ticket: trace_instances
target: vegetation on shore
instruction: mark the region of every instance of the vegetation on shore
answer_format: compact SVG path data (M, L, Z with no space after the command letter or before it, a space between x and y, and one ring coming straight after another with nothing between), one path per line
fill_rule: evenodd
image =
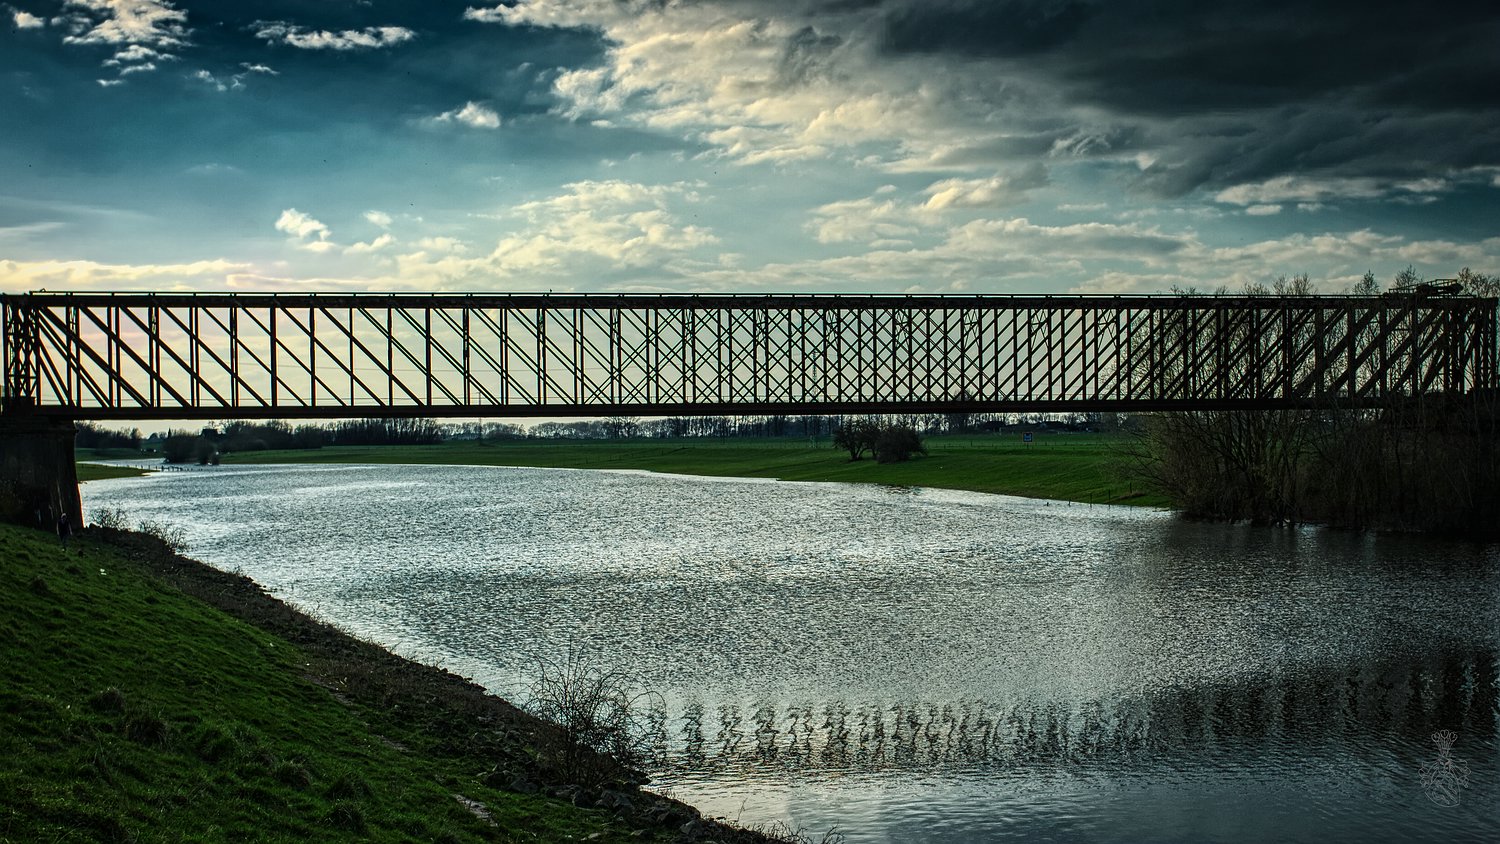
M681 474L766 478L795 481L832 481L955 489L1089 503L1165 506L1165 498L1144 491L1129 475L1130 459L1121 448L1125 435L1039 431L1028 446L1018 434L932 435L925 440L929 455L904 462L849 461L848 453L834 448L830 438L707 438L600 440L513 439L489 441L461 440L426 446L328 447L316 450L262 451L225 455L224 463L333 463L491 465L557 468L632 469Z
M608 782L568 783L557 776L558 730L453 675L399 658L282 605L249 580L178 556L160 537L92 527L64 551L49 533L0 524L0 770L0 842L44 841L319 840L381 841L767 840L702 820L688 807L638 790L633 774L617 766Z
M1493 536L1500 532L1500 394L1478 388L1466 394L1434 378L1414 356L1406 382L1390 384L1391 394L1378 409L1357 407L1362 379L1395 378L1366 362L1384 329L1367 323L1356 333L1352 322L1347 354L1352 365L1345 387L1316 388L1329 405L1321 408L1190 410L1146 415L1133 461L1144 483L1189 517L1268 524L1313 523L1346 528ZM1192 379L1189 357L1161 362L1146 355L1126 363L1137 377L1173 384ZM1278 279L1272 287L1249 285L1242 295L1287 299L1314 293L1305 276ZM1397 275L1388 294L1398 300L1444 294L1409 268ZM1471 295L1500 294L1500 278L1463 269L1455 286ZM1340 353L1321 351L1288 364L1293 382L1322 384L1319 357ZM1264 376L1255 370L1254 355L1228 361L1221 375L1230 384L1256 383ZM1231 348L1249 347L1258 342L1249 323L1222 327L1213 341ZM1323 349L1318 326L1305 323L1290 335L1293 348ZM1168 328L1168 348L1191 348L1201 334L1185 324ZM1369 273L1349 292L1371 296L1380 293L1380 283ZM1400 391L1420 382L1414 394L1400 398ZM1400 326L1389 329L1417 335L1416 327Z

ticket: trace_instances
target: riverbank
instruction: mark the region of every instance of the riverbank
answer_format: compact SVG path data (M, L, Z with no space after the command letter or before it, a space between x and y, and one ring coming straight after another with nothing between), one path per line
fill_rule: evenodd
M680 474L765 478L793 481L826 481L953 489L1087 503L1168 506L1163 497L1144 491L1128 477L1123 436L1039 431L1029 446L1017 434L932 436L926 440L929 454L904 463L878 464L872 459L849 461L847 453L833 448L826 437L815 443L803 438L764 438L578 441L538 440L457 441L427 446L331 447L313 450L263 451L225 455L224 463L328 463L490 465L554 468L631 469Z
M0 524L0 727L0 841L270 840L451 841L765 841L769 838L703 821L692 808L640 790L629 772L616 767L596 782L569 782L548 762L560 749L556 729L455 675L394 656L280 603L250 580L177 555L159 538L91 527L65 553L51 534Z

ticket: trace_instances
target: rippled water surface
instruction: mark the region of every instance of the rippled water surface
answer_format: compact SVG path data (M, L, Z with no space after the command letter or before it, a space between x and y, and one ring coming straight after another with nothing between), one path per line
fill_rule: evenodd
M623 472L422 466L226 467L86 484L85 507L114 506L185 528L195 557L248 574L277 593L398 651L441 664L510 697L524 698L538 659L580 649L662 694L656 785L710 813L749 823L780 819L818 833L835 823L850 841L1500 841L1500 755L1496 660L1500 639L1500 548L1437 540L1185 523L1162 512L1051 503L948 491L680 477ZM1446 757L1431 739L1439 729L1457 737Z

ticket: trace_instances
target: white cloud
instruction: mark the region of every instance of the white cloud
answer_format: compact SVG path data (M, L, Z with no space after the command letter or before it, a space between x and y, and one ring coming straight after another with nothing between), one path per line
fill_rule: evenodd
M139 44L132 44L116 52L111 59L105 60L102 64L106 66L118 66L129 63L174 60L176 56Z
M1421 198L1450 189L1451 183L1446 179L1430 178L1397 182L1371 177L1320 177L1287 175L1275 177L1258 183L1246 183L1223 189L1215 195L1215 200L1222 203L1246 206L1275 204L1292 202L1309 203L1323 203L1340 200L1375 199L1394 196L1407 199Z
M200 69L188 75L190 79L200 82L219 92L224 92L234 88L240 88L244 85L238 76L232 77L227 82L205 69Z
M125 81L122 79L97 79L96 82L102 87L112 87L124 85Z
M265 74L275 76L280 75L279 72L264 64L243 62L239 66L247 73L254 73Z
M314 252L326 252L338 247L329 240L330 230L325 224L294 208L288 208L283 211L274 224L276 229L290 235L293 241L299 248Z
M103 61L102 66L117 68L120 76L156 70L158 62L173 60L177 57L165 49L187 46L190 31L186 26L187 14L167 0L67 0L63 5L65 14L52 18L51 23L66 30L63 43L75 45L116 45L120 47L110 58ZM101 86L110 87L117 83L107 84L100 79ZM16 12L18 26L23 13Z
M882 200L871 198L841 201L823 205L813 210L813 218L806 226L820 243L864 243L872 246L882 241L887 247L904 243L905 239L919 233L922 215L920 210L889 199Z
M344 249L344 254L360 254L377 252L395 243L395 238L389 233L385 233L368 242L355 243Z
M469 20L500 24L584 28L600 32L608 48L602 66L564 71L553 83L561 114L580 120L642 127L707 143L720 155L742 164L773 163L842 156L886 169L981 171L1015 159L1014 154L989 152L959 164L936 164L943 151L1003 149L1005 140L1051 131L1039 152L1046 153L1058 139L1074 138L1058 154L1097 155L1108 132L1091 132L1056 101L1034 102L1036 94L1021 95L1013 76L982 62L957 64L914 53L898 56L882 51L869 14L848 4L804 16L778 14L777 7L751 3L666 3L607 0L521 1L465 11Z
M36 235L43 234L63 228L64 223L53 221L42 222L8 226L0 226L0 241L7 240L24 240Z
M63 42L73 44L136 44L157 47L183 46L187 43L186 12L175 8L169 0L66 0L63 8L76 10L80 13L69 20L80 30L65 37Z
M255 37L303 49L328 49L337 50L380 49L394 46L416 38L416 33L410 29L394 26L366 27L362 29L333 32L325 30L316 30L279 21L258 21L253 24Z
M696 185L685 183L650 185L613 180L578 182L565 186L567 193L518 205L512 212L530 222L527 228L502 239L490 257L492 264L506 271L554 270L580 262L593 264L601 260L614 267L647 268L671 256L716 243L719 239L707 228L683 223L669 209L674 202L696 202Z
M991 208L1014 204L1024 201L1029 191L1045 186L1049 182L1046 170L1042 165L1034 163L1015 172L999 174L987 179L947 179L930 185L924 192L930 196L924 207L936 211L961 208Z
M495 129L501 125L501 119L499 114L491 108L469 100L462 108L442 113L433 119L438 122L459 122L475 128Z
M177 264L113 264L90 261L45 260L32 262L0 260L0 290L8 292L24 292L45 288L51 290L94 289L113 290L134 288L166 291L181 290L200 290L216 286L229 288L237 274L251 272L252 266L247 263L217 259Z
M363 214L364 219L380 228L387 229L392 225L393 219L389 214L376 210L370 210Z
M13 24L17 29L35 29L44 27L46 23L44 19L30 13L20 10L12 10Z
M1282 206L1278 204L1256 204L1245 207L1245 214L1253 216L1266 216L1278 214L1282 211Z
M467 245L456 238L441 236L425 237L416 242L419 249L442 253L461 253L467 251Z

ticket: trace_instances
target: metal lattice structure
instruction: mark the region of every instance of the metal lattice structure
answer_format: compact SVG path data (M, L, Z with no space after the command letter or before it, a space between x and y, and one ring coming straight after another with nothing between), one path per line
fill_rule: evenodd
M2 296L6 412L93 419L327 418L381 416L551 416L1173 410L1340 406L1369 407L1423 393L1463 394L1497 388L1497 300L1435 296L1186 297L759 295L71 294L36 293Z

